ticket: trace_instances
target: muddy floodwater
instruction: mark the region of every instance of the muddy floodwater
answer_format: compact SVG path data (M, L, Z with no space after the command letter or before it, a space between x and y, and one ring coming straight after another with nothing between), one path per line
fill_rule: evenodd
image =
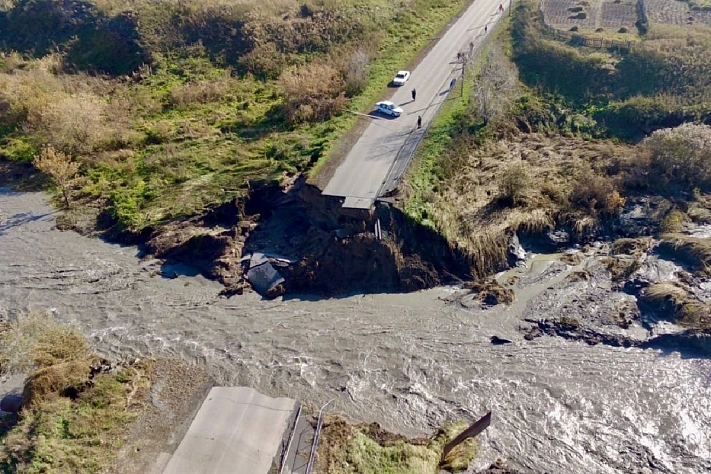
M100 352L117 357L173 356L207 366L221 384L251 386L269 395L292 397L317 406L335 398L333 407L355 421L377 421L387 428L408 435L430 435L439 424L462 417L472 419L493 409L493 424L481 437L481 457L471 468L472 473L501 456L526 471L560 473L711 473L711 361L671 352L593 346L546 336L527 342L518 329L524 318L546 318L534 309L550 307L540 303L549 288L560 283L565 271L553 271L557 262L533 261L517 275L525 288L512 306L487 309L449 301L455 288L439 288L411 294L376 294L327 299L307 295L267 301L254 294L224 298L219 296L220 286L182 267L161 268L160 261L140 261L137 250L54 229L54 213L43 194L0 192L0 321L29 308L50 308L61 321L76 325L92 338ZM514 343L494 347L488 339L495 334ZM177 271L178 278L163 278L159 271L172 275Z

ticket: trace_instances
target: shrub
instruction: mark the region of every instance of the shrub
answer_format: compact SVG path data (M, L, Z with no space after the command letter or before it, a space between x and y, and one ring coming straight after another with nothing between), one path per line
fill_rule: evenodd
M37 154L37 149L35 145L26 139L20 138L10 138L4 146L0 148L0 154L11 161L22 162L31 162Z
M523 162L517 162L508 166L502 173L499 183L499 200L503 205L516 206L525 204L526 197L531 186L532 180L527 165Z
M686 215L678 210L674 210L667 215L661 222L660 227L663 232L679 232L684 224L688 219Z
M596 174L591 170L587 169L578 175L573 186L570 196L570 202L573 206L586 211L591 217L603 216L608 217L618 215L624 206L625 200L621 196L616 188L614 180L609 177Z
M79 167L78 163L72 162L71 157L50 147L46 147L33 161L33 165L40 171L48 175L60 189L64 200L65 206L69 208L69 188L75 182Z
M285 117L290 123L295 123L327 120L336 115L346 106L347 100L342 91L343 84L341 76L335 68L327 64L317 62L313 62L304 66L287 71L280 79L280 83L284 91L284 99Z
M214 80L207 80L192 82L174 87L170 92L170 101L173 106L183 108L193 104L204 104L220 100L226 96L231 86L231 81L229 75L226 75L221 78Z
M521 78L529 85L541 86L550 91L556 91L565 95L573 101L577 102L585 99L593 93L598 94L609 89L611 82L611 69L607 66L605 56L598 54L583 54L573 47L561 44L556 41L541 39L532 34L527 40L516 44L514 58L521 74Z
M105 113L106 104L93 95L86 93L80 93L75 95L67 96L57 101L49 104L28 116L27 123L29 129L40 135L49 146L70 154L85 154L95 150L105 141L107 129L106 122L108 118Z
M648 154L650 179L658 179L662 182L677 184L690 187L697 187L701 189L708 189L711 185L711 127L704 125L684 124L678 127L660 130L656 131L642 143L643 153Z
M476 115L486 123L497 120L510 110L513 97L516 93L518 82L518 70L510 61L499 46L494 46L488 54L479 74L475 81L474 92L474 105Z
M370 62L370 56L365 50L360 48L353 51L349 54L345 56L345 61L338 65L344 80L344 89L347 97L353 97L363 91L368 84L368 66Z
M22 372L50 367L54 365L77 360L86 360L91 354L90 347L82 334L72 328L58 323L49 312L34 311L22 315L4 331L0 332L0 372Z

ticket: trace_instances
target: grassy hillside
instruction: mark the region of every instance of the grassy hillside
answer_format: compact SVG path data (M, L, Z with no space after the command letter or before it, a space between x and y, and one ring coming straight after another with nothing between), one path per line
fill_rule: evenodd
M596 134L628 140L637 140L659 128L676 126L689 121L704 121L711 124L711 82L707 79L711 73L711 28L700 26L691 27L659 24L651 24L645 35L627 49L612 48L601 49L578 46L574 34L569 41L557 38L546 28L534 2L522 2L517 8L511 36L513 52L512 57L520 70L521 80L540 94L555 96L556 100L596 120Z
M630 49L592 49L554 35L543 25L535 2L520 2L509 21L500 24L483 52L485 58L471 69L469 93L445 106L431 128L409 173L402 205L410 216L442 233L457 248L469 255L473 276L482 276L506 267L509 238L514 233L536 233L557 227L567 230L573 240L583 242L600 235L622 231L618 218L627 203L641 196L655 196L655 221L647 232L664 231L672 224L693 221L708 224L711 162L711 126L711 100L709 32L656 25Z
M266 183L281 183L326 158L335 141L355 123L346 109L367 110L384 91L394 71L406 66L429 40L466 2L437 0L385 0L296 2L158 1L17 0L3 2L0 18L0 158L28 163L46 147L62 152L81 165L77 177L70 180L72 202L101 209L102 222L133 233L203 211Z

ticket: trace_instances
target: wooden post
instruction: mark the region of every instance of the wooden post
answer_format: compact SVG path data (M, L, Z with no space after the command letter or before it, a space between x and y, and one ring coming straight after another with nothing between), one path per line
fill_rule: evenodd
M481 433L490 425L492 412L490 411L473 424L444 446L441 459L441 462L444 462L445 458L451 451L453 449L467 439L475 436Z

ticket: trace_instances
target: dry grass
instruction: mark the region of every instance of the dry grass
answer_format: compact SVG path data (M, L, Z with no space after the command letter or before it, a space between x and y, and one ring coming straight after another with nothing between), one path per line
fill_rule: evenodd
M649 250L653 244L652 238L646 237L640 238L621 238L614 241L610 250L610 254L615 255L631 255L636 257L640 256Z
M505 261L508 239L512 232L536 233L553 227L556 221L573 223L578 237L584 237L597 227L599 219L616 214L624 202L617 191L616 181L608 177L605 171L606 166L631 154L632 147L560 137L550 138L541 134L521 134L496 142L487 142L483 146L469 148L456 159L460 166L459 172L437 184L434 191L428 197L429 205L428 216L436 216L436 225L447 238L470 255L476 276L484 275ZM525 169L524 178L517 172L515 180L506 180L502 191L500 176L508 176L512 167ZM505 205L513 199L516 206ZM508 197L502 202L501 195Z
M464 284L465 288L470 289L472 293L476 293L479 300L486 304L511 304L515 299L515 294L513 290L509 288L505 288L494 279L488 279L490 280L469 282Z
M21 373L33 370L46 368L58 364L74 361L83 361L91 357L92 352L84 336L72 328L58 323L49 313L34 311L20 317L4 331L0 333L0 367L3 372Z
M101 359L93 354L84 336L72 328L60 325L48 313L34 312L19 317L17 321L0 331L0 367L3 372L29 372L23 394L23 406L18 424L8 431L0 448L0 472L23 474L51 473L56 474L103 473L112 465L136 415L135 400L137 392L147 393L148 379L144 375L149 365L118 368L109 373L101 364Z
M643 292L640 299L645 303L652 306L659 316L668 318L677 323L691 328L700 329L706 329L711 328L711 306L692 297L687 290L678 284L672 283L659 283L648 286Z
M23 406L25 409L34 407L38 407L49 398L59 396L65 393L69 390L81 391L89 383L91 368L91 359L84 359L82 360L74 360L45 367L32 372L26 381L23 393Z
M711 270L711 238L698 238L680 234L671 233L662 235L660 247L665 250L671 251L690 264L698 271L708 274Z

